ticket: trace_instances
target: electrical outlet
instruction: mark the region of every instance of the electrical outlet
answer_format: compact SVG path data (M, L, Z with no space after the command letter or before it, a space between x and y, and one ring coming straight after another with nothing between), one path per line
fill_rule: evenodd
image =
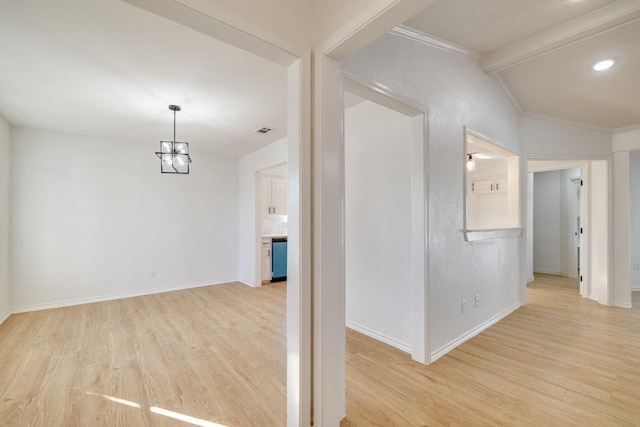
M466 310L466 303L467 305L466 299L463 299L461 302L461 311L463 314Z
M475 296L475 307L478 308L480 304L480 296L481 295L477 294Z
M156 278L156 270L151 270L149 276L149 277L153 279Z

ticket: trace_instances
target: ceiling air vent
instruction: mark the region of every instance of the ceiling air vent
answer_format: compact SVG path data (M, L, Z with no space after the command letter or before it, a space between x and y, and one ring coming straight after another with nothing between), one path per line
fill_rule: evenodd
M272 131L274 129L266 127L263 127L255 131L255 133L262 134L266 134Z

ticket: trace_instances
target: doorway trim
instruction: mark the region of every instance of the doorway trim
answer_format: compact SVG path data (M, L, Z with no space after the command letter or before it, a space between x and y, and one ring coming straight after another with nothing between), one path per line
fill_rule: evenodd
M577 177L568 177L567 184L567 191L569 202L569 221L568 234L569 248L568 278L579 278L581 263L579 259L581 242L580 229L583 220L582 213L582 201L581 176ZM576 194L580 194L580 198L576 201ZM576 246L576 239L580 243ZM575 221L579 218L579 222Z
M608 257L610 243L608 238L609 220L609 198L608 183L606 178L608 166L608 160L584 160L548 158L542 157L538 158L530 155L527 160L528 172L540 172L576 168L580 168L581 172L582 185L580 202L581 216L581 221L583 232L581 238L580 262L581 268L580 295L585 298L593 299L604 305L610 305L609 293L611 286ZM604 253L594 254L592 250L594 245L600 248ZM597 277L597 283L592 283L593 277ZM527 247L527 251L531 251L532 247ZM605 183L601 182L604 176ZM594 221L599 223L594 225Z
M411 100L376 82L359 75L343 70L343 84L346 91L410 117L412 122L411 155L411 240L410 244L411 252L410 268L411 292L411 324L412 328L411 343L411 355L413 360L426 364L431 363L431 355L429 343L428 316L428 171L428 133L427 108Z

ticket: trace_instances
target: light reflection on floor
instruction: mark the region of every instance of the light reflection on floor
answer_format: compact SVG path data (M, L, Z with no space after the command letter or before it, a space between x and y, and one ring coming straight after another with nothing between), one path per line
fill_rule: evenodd
M224 425L201 419L153 406L149 408L149 411L156 414L161 415L202 427L229 427ZM118 403L132 407L141 409L141 407L138 403L103 394L85 391L86 394L94 396L98 396L110 401Z
M169 417L196 425L204 427L228 427L216 423L196 418L164 409L156 407L151 407L150 410L151 412Z

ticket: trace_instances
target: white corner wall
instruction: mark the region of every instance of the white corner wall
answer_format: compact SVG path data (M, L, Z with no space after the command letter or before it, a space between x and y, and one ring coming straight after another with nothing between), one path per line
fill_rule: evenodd
M256 175L258 171L287 161L288 157L287 139L283 139L263 148L240 158L238 164L238 183L239 195L238 202L239 234L238 259L239 270L239 281L247 285L255 287L261 286L259 254L261 232L257 215L256 196Z
M380 84L403 97L412 100L428 112L428 224L428 327L432 361L436 359L454 347L520 306L520 260L525 250L521 237L510 237L479 242L466 242L463 233L463 193L464 127L483 135L515 153L520 153L519 134L519 115L499 83L485 74L472 59L393 35L388 33L343 63L343 68L353 74ZM473 303L475 294L480 295L480 305L476 309ZM461 302L465 298L467 302L467 310L462 313Z
M527 173L527 200L526 204L527 210L525 234L526 234L526 269L524 277L527 283L528 283L534 280L533 243L534 238L533 215L533 197L535 189L534 184L534 173Z
M153 146L23 128L13 128L12 133L11 173L12 183L11 210L11 228L12 310L21 311L150 293L237 280L238 226L238 168L236 159L218 157L199 151L197 144L192 144L193 163L189 175L161 174Z
M631 278L631 286L633 291L640 291L640 150L630 151L630 220L630 244Z
M412 118L369 101L365 101L345 111L345 304L347 326L408 352L412 349L411 300L411 155Z
M10 264L10 156L10 125L0 116L0 153L4 153L0 157L0 325L11 314Z
M638 276L640 272L640 264L638 264L638 238L636 225L638 220L636 207L637 199L635 195L638 182L637 172L635 171L637 151L633 150L640 150L640 128L628 131L614 133L613 140L612 170L611 175L613 179L612 188L613 207L612 212L613 245L612 250L613 267L611 274L613 281L612 304L621 307L632 307L631 290L638 287Z
M601 161L591 161L588 167L586 179L588 183L589 194L585 195L588 201L587 208L589 210L588 221L585 225L587 230L587 237L590 241L587 267L588 281L587 297L605 305L611 305L610 277L611 273L610 250L611 231L610 226L610 214L609 209L602 209L603 206L608 207L610 203L609 181L610 169L608 160Z

